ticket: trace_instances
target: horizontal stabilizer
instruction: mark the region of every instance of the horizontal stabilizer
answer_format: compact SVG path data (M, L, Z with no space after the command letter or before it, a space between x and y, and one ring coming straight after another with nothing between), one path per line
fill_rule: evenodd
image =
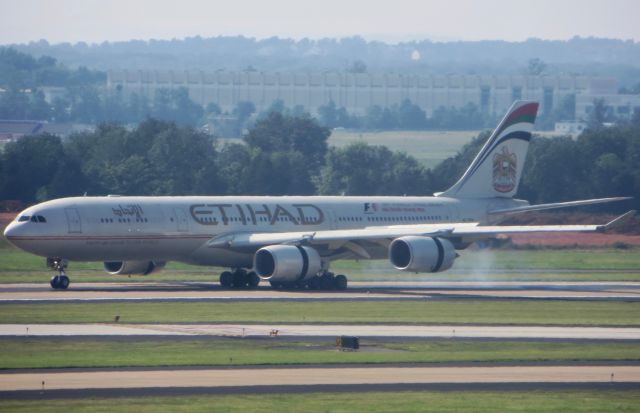
M562 208L578 206L598 204L611 202L615 202L632 199L632 197L612 197L610 198L600 198L596 199L572 201L566 202L531 205L518 207L494 210L488 212L489 214L494 215L505 214L503 215L521 213L531 211L536 211Z

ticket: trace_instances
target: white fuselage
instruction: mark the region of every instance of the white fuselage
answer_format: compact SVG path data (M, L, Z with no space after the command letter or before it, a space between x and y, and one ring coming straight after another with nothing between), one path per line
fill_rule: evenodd
M179 261L195 264L234 267L251 267L255 250L240 251L206 246L207 241L217 236L233 233L268 233L341 229L359 229L400 225L458 222L472 222L487 223L487 209L492 208L504 208L520 205L522 201L496 198L486 199L457 199L441 197L337 197L330 196L293 197L130 197L109 196L67 198L50 201L26 209L4 232L13 244L36 255L82 261L114 261L137 260ZM329 247L319 253L327 260L347 257ZM372 248L372 258L385 258L387 253L386 247ZM20 221L20 217L30 217L26 220Z

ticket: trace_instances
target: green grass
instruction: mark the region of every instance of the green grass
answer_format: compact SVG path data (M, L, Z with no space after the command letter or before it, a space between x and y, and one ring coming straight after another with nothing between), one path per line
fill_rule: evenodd
M332 131L327 144L340 148L359 141L370 145L385 146L392 151L404 152L414 157L426 167L432 168L442 161L455 155L464 145L469 142L481 132L478 131L362 131L364 132L350 130L338 129ZM217 145L222 146L226 144L242 143L242 139L220 139Z
M640 392L631 390L625 391L601 391L585 391L479 392L435 392L431 391L413 392L324 393L294 394L197 396L120 398L103 398L19 401L13 400L0 401L0 411L37 413L42 412L120 412L124 413L201 412L239 412L246 413L272 411L277 412L369 412L373 413L412 412L479 412L560 413L571 412L586 413L637 412L640 404Z
M627 250L609 249L565 250L464 250L452 269L446 272L434 274L417 274L398 272L386 261L338 261L332 264L332 271L347 274L351 280L489 280L498 280L615 281L640 281L640 255L637 248ZM190 281L217 282L221 268L195 266L171 261L162 272L148 276L134 276L130 277L112 276L105 273L101 263L71 262L68 272L73 282L119 282L128 280L138 282L173 281ZM45 268L45 259L20 251L6 243L3 239L0 243L0 283L46 283L53 273Z
M137 302L4 304L0 304L0 323L81 323L112 322L115 315L120 315L121 323L176 323L193 322L216 323L337 323L468 324L531 325L640 326L640 302L551 301L547 300L536 301L501 300L497 301L471 300L422 301L353 302L343 301L303 302Z
M476 131L397 131L363 132L344 130L334 130L328 141L329 145L340 147L356 142L362 142L372 145L380 145L388 147L392 151L398 151L410 154L427 167L432 168L443 160L453 156L461 149L463 145L471 141L480 132Z
M361 340L361 350L345 352L337 351L331 338L322 341L304 342L293 342L269 338L259 339L225 338L189 339L185 340L163 339L122 340L118 339L90 339L11 338L0 340L0 369L60 368L136 367L159 366L203 366L256 365L368 363L410 363L542 361L557 361L614 360L619 361L640 360L640 344L634 343L484 341L469 341L450 339L399 342L375 340Z

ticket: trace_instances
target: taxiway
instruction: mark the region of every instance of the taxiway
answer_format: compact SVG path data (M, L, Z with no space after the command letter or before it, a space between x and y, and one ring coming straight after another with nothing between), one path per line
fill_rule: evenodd
M149 370L141 369L110 371L13 372L0 374L0 392L15 391L49 391L59 389L72 389L77 390L119 388L228 387L245 386L293 386L377 384L454 383L599 383L640 383L640 365L577 365L529 366L432 367L350 367L252 368L216 369L183 369Z
M479 339L535 339L558 340L640 340L640 328L626 327L563 327L540 326L434 325L351 325L317 324L0 324L0 337L69 336L205 336L232 337L328 337L345 336L401 338L456 338Z

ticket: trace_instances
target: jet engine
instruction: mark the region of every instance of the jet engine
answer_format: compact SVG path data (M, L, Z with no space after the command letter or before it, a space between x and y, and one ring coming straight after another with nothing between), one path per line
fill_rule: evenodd
M393 240L389 247L389 260L396 269L404 271L419 272L438 272L447 270L452 266L457 255L453 246L450 241L442 238L418 236L405 236Z
M315 249L304 246L282 245L272 245L260 249L255 253L254 260L254 267L256 272L262 279L274 282L296 282L305 280L314 276L321 270L322 266L321 260L318 253Z
M162 270L166 264L166 262L156 261L112 261L110 262L104 262L104 268L110 275L147 275Z

